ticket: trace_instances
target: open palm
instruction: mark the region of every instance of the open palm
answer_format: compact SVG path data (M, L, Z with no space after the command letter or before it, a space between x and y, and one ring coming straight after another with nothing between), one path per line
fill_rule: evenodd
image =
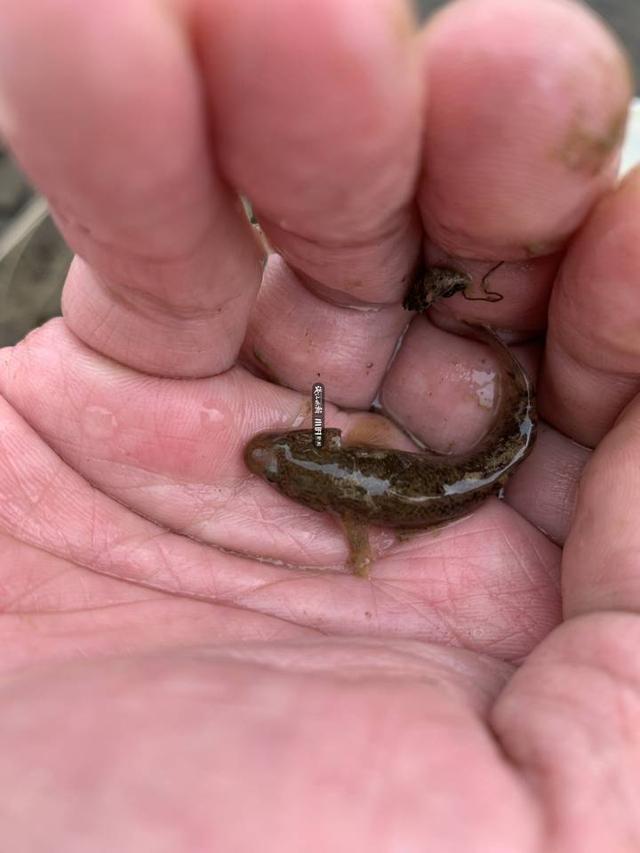
M113 2L0 0L0 126L77 253L64 290L64 317L34 332L0 359L1 661L0 772L2 824L14 851L387 850L633 850L638 844L639 621L640 406L633 401L640 373L639 173L612 191L631 82L618 46L583 8L555 0L459 0L420 34L396 0ZM466 449L488 427L495 377L483 347L443 330L450 313L510 331L520 357L536 371L543 426L536 448L509 486L506 502L490 501L466 520L400 543L386 530L373 536L377 558L368 581L345 571L346 545L333 520L289 502L245 470L241 449L257 430L308 424L311 383L321 379L331 402L328 424L383 443L399 441L395 427L366 411L374 401L435 450ZM413 321L395 352L409 316L400 305L426 233L428 262L457 265L478 280L501 259L490 285L505 296L499 303L466 302L460 294ZM235 192L249 196L274 252L264 269L261 249ZM549 325L544 353L534 342Z

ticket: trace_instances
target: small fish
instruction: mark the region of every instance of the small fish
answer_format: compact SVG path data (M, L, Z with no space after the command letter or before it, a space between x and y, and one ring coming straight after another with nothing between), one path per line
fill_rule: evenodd
M368 525L372 524L400 529L404 531L428 528L466 515L488 497L499 492L508 478L529 453L535 440L536 426L535 396L529 378L511 351L488 326L467 325L471 336L489 344L499 357L501 369L500 400L493 424L479 444L467 454L456 456L395 450L363 445L351 446L342 443L341 429L325 428L323 448L314 447L312 430L259 433L247 443L244 454L247 467L288 497L315 510L332 512L342 521L350 548L350 564L358 575L366 576L372 559L368 538Z

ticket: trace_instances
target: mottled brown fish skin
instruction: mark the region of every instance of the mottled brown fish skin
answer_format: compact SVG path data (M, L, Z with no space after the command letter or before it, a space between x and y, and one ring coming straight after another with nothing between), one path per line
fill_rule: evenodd
M519 464L526 458L534 443L536 430L535 398L529 378L515 357L489 327L469 326L469 334L490 344L499 357L501 366L500 401L492 426L477 447L467 454L456 457L342 444L340 429L325 429L323 448L314 447L312 430L257 434L245 447L245 461L250 470L264 478L288 497L316 510L330 511L357 521L391 527L424 528L465 515L489 496L498 492Z

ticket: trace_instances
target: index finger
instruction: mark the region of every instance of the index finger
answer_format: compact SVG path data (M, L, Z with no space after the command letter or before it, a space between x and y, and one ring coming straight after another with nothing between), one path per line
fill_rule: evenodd
M339 279L349 272L387 293L390 281L401 284L418 252L419 227L409 208L418 167L421 84L410 49L412 25L402 0L332 0L323 4L236 2L135 3L28 0L20 4L0 0L3 22L0 38L0 123L27 172L48 196L66 238L86 263L75 263L65 289L63 310L69 326L91 347L139 369L166 375L198 375L226 370L238 354L261 273L259 252L233 189L245 190L263 211L271 212L273 228L297 230L308 257L317 256L324 284L332 285L331 257L339 257Z
M247 220L215 170L208 151L206 115L201 102L197 69L185 34L185 24L154 2L133 3L28 0L19 4L4 0L0 4L0 126L31 178L49 198L53 213L70 245L82 259L74 263L62 298L66 320L79 337L99 351L137 368L166 375L199 375L223 369L233 360L243 338L247 315L261 275L260 255Z

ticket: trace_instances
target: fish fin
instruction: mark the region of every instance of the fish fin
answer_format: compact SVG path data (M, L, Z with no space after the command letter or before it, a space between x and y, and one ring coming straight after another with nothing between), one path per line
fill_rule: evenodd
M370 547L367 523L360 520L347 512L339 517L349 546L350 555L348 563L356 575L364 578L368 577L370 565L373 561L373 555Z

